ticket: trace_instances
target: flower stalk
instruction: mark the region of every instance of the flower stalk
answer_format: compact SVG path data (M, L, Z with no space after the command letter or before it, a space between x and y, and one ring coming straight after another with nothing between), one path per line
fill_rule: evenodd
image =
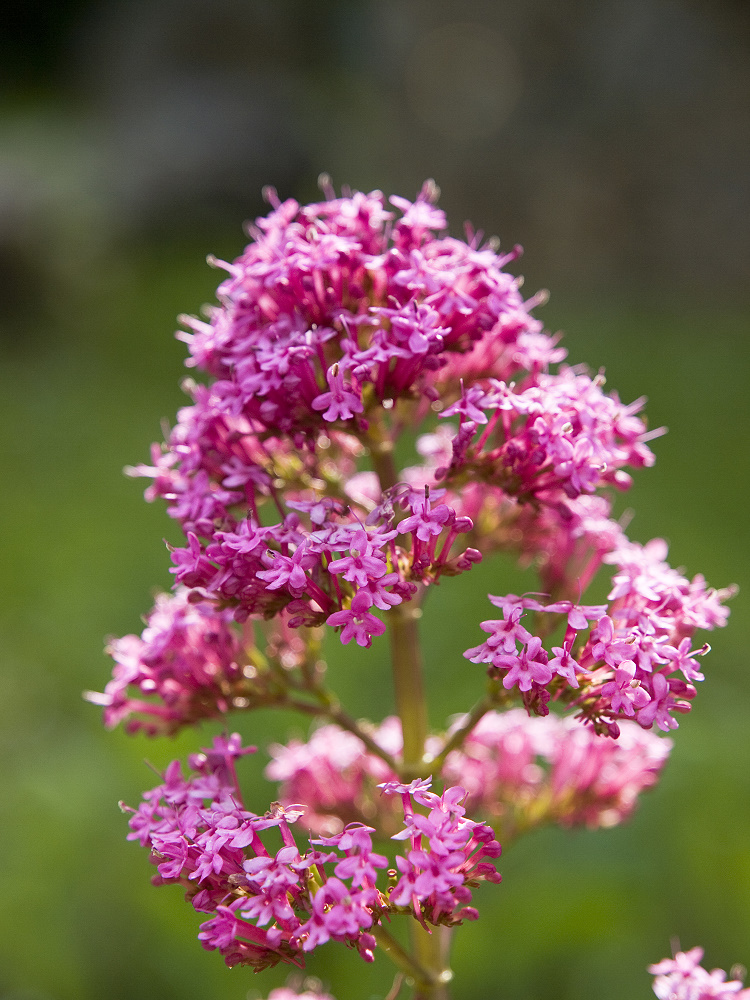
M428 763L425 759L425 743L428 731L427 713L418 626L421 609L413 605L401 605L387 612L391 650L392 668L397 713L401 720L404 740L402 770L406 781L427 776Z
M173 594L160 594L141 634L111 640L114 673L104 692L86 695L104 708L104 723L155 736L260 707L294 708L317 723L307 740L271 745L267 777L280 783L278 801L254 809L241 792L236 761L253 750L227 731L182 764L174 760L129 818L130 837L150 849L157 884L179 884L204 920L199 935L203 947L258 971L281 962L301 968L316 948L335 942L355 949L365 962L385 951L418 1000L449 1000L449 946L456 927L479 916L471 895L480 882L498 883L499 829L509 841L538 825L609 827L629 817L641 792L656 782L672 745L652 731L670 732L694 700L708 647L692 635L725 624L730 590L718 591L669 567L666 543L633 544L612 516L611 490L630 488L630 472L654 463L640 399L627 406L580 366L565 366L566 352L531 313L541 298L522 299L520 281L503 270L518 254L498 255L496 245L450 238L434 183L427 182L414 202L357 192L338 198L324 179L325 202L304 207L267 191L273 210L251 228L252 242L234 263L215 262L227 271L207 320L182 317L189 362L209 379L184 383L191 400L150 462L128 471L151 480L146 499L162 499L184 533L184 547L171 547ZM496 611L477 624L485 635L463 657L486 672L486 693L470 709L457 698L455 720L441 732L430 731L428 667L422 661L419 632L425 594L500 552L539 572L535 593L487 595ZM324 633L366 649L388 635L396 714L375 725L353 718L324 684ZM690 953L655 969L661 990L700 976ZM602 605L583 604L582 590L600 565L612 569L611 591ZM408 924L408 948L389 928L402 920ZM281 989L273 1000L324 997Z

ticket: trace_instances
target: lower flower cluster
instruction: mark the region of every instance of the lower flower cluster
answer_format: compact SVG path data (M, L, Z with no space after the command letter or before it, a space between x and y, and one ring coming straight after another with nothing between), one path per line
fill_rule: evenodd
M697 947L687 952L678 952L675 957L650 966L648 971L655 976L653 990L658 1000L750 1000L750 988L743 988L743 983L739 979L727 980L725 970L715 969L709 972L700 965L703 955L703 948ZM291 987L284 987L271 991L267 1000L336 1000L316 984L301 992Z
M143 803L131 813L129 837L150 848L158 871L154 884L181 884L197 912L212 915L200 927L199 939L207 950L219 950L228 965L247 964L260 970L282 961L303 966L305 954L332 939L356 948L364 959L372 960L378 928L395 914L407 914L423 924L453 925L477 916L470 903L472 887L482 880L497 882L501 879L490 860L501 853L491 827L467 818L462 803L466 793L460 786L449 787L441 797L430 790L430 779L403 785L392 781L383 785L383 793L401 798L404 827L393 839L410 841L408 854L396 856L396 870L389 871L389 887L378 887L379 871L388 867L390 859L373 851L372 827L354 822L335 835L314 840L301 854L290 828L300 817L306 807L274 803L263 816L244 809L235 771L236 759L254 749L242 747L239 735L216 738L212 747L190 757L191 776L185 778L178 760L167 766L163 783L145 794ZM261 833L276 828L283 846L273 853L262 840Z
M687 952L678 952L674 959L666 959L659 963L649 967L649 972L656 976L652 989L659 1000L750 1000L750 988L743 989L743 983L739 980L727 980L723 969L715 969L709 972L700 965L703 955L703 948L697 947Z

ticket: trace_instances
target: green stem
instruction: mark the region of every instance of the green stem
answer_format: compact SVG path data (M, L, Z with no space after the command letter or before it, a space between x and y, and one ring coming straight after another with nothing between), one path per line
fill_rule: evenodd
M309 715L326 717L354 735L363 743L370 753L380 758L394 773L398 774L400 770L398 762L377 744L369 734L350 716L336 704L318 703L312 703L289 697L278 702L279 707L288 707Z
M399 971L394 978L394 980L391 989L384 999L385 1000L397 1000L398 995L405 978L404 973Z
M417 621L421 613L417 600L400 604L385 614L388 621L397 712L402 722L404 741L404 778L424 777L424 748L428 729ZM398 482L393 450L393 442L383 424L371 421L367 442L375 471L382 491L389 489Z
M448 755L454 750L459 749L481 719L497 702L497 693L493 688L477 702L466 716L464 721L445 742L442 748L432 761L432 766L439 774ZM490 682L492 686L496 682Z
M415 982L412 1000L450 1000L449 984L454 976L448 965L451 929L443 926L433 928L432 933L428 933L420 924L414 921L412 927L412 945L420 965L436 970L429 982L423 983Z
M384 761L396 775L399 771L398 762L386 751L382 749L366 731L350 716L338 706L334 706L326 713L331 720L360 739L370 752Z
M429 769L425 756L425 745L428 729L427 713L422 674L421 654L417 624L419 609L412 603L399 605L387 612L391 645L393 675L397 708L402 723L403 739L403 777L408 781L416 777L424 777ZM429 971L429 980L414 981L413 1000L449 1000L447 984L453 976L447 966L447 950L442 942L439 927L430 933L415 919L411 919L410 926L412 952L419 966Z
M365 443L369 449L374 468L379 480L382 493L393 487L398 481L393 449L393 442L382 427L372 423Z
M417 989L426 988L432 988L435 984L434 977L413 958L391 934L381 925L376 925L370 928L379 945L394 963L407 977L407 981Z
M417 621L422 611L411 602L396 606L385 614L388 618L396 705L402 723L404 748L403 753L403 776L408 780L418 777L423 777L428 773L425 769L425 743L428 731L427 715Z
M422 671L422 661L417 622L421 612L417 599L396 606L386 613L389 630L396 707L402 723L403 741L403 761L402 776L406 781L425 776L430 769L425 759L425 745L428 732L428 719ZM414 918L410 927L412 957L401 951L420 972L418 976L409 974L413 987L413 1000L449 1000L447 985L452 976L447 963L447 941L442 928L435 928L431 934ZM393 441L383 426L373 421L370 425L368 444L373 464L382 492L392 487L398 482L393 452Z

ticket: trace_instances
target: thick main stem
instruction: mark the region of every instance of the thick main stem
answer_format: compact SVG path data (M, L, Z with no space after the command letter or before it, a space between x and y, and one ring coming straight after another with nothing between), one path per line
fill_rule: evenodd
M397 710L402 722L403 738L403 773L407 780L424 776L427 766L424 757L428 727L417 622L418 616L413 605L398 605L388 612L394 682ZM451 976L447 963L447 941L442 932L448 929L436 927L431 934L418 921L413 920L410 927L412 951L417 964L429 974L425 979L414 981L413 1000L449 1000L448 985Z
M412 933L412 946L420 964L431 970L434 978L431 983L415 983L412 1000L450 1000L449 984L453 976L448 964L450 943L452 930L443 926L434 928L432 934L428 934L418 923L414 922L415 929Z
M403 760L404 776L409 779L424 776L424 762L425 744L428 728L417 620L421 613L416 601L399 604L386 613L388 620L396 705L402 723L404 743ZM397 471L394 460L393 444L384 428L373 423L370 429L369 449L382 492L393 487L397 481Z
M421 612L416 601L401 603L386 613L388 622L396 706L402 723L403 739L403 776L407 781L426 776L425 745L428 732L428 722L418 629L418 622ZM416 920L412 920L410 931L413 961L424 974L418 977L410 976L413 984L413 1000L449 1000L448 983L452 977L447 960L449 932L447 928L435 928L431 934ZM383 491L395 485L397 478L391 442L386 435L376 435L370 442L372 460Z
M387 612L391 650L392 667L397 711L401 719L403 732L403 773L407 780L425 776L425 744L428 728L417 620L420 613L419 609L409 603L399 605Z

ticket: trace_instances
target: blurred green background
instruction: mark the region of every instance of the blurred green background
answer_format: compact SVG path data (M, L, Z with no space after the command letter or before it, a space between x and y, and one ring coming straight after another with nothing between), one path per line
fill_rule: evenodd
M550 330L563 329L570 360L607 368L608 382L626 401L647 393L649 424L671 428L655 445L657 466L641 474L618 509L633 505L632 538L667 537L673 563L718 585L740 583L728 629L711 635L712 651L694 712L682 721L664 779L625 827L602 833L541 831L516 844L501 861L504 884L477 893L482 918L456 936L454 998L634 998L652 995L644 966L670 953L670 938L705 946L708 966L750 963L750 709L744 639L748 632L749 305L747 300L750 73L747 7L733 2L554 3L294 2L40 0L7 3L0 38L0 310L3 592L0 602L0 743L0 1000L94 1000L99 997L174 1000L243 1000L283 982L287 971L229 971L194 940L198 922L175 889L153 890L145 851L127 842L118 798L134 804L154 780L143 759L158 767L210 739L211 729L156 743L102 731L98 710L80 700L83 688L102 689L110 669L101 649L106 635L138 631L153 589L170 583L163 536L173 531L162 509L143 504L141 483L121 477L121 466L141 461L180 405L183 349L172 337L176 315L211 301L217 277L204 263L206 251L231 258L242 249L241 221L261 213L260 184L275 183L283 196L315 197L315 177L326 169L338 184L412 196L426 176L436 176L455 235L464 220L526 247L527 289L550 286L553 298L540 314ZM434 723L471 705L482 686L481 670L460 658L489 609L482 595L514 586L514 570L490 562L439 588L426 611L425 646ZM378 680L386 651L333 648L331 668L350 711L377 719L390 710L390 688ZM314 954L309 967L340 999L384 997L393 976L385 959L370 967L338 946ZM246 739L260 745L305 728L307 722L260 713L235 720ZM268 803L260 756L244 763L249 802Z

